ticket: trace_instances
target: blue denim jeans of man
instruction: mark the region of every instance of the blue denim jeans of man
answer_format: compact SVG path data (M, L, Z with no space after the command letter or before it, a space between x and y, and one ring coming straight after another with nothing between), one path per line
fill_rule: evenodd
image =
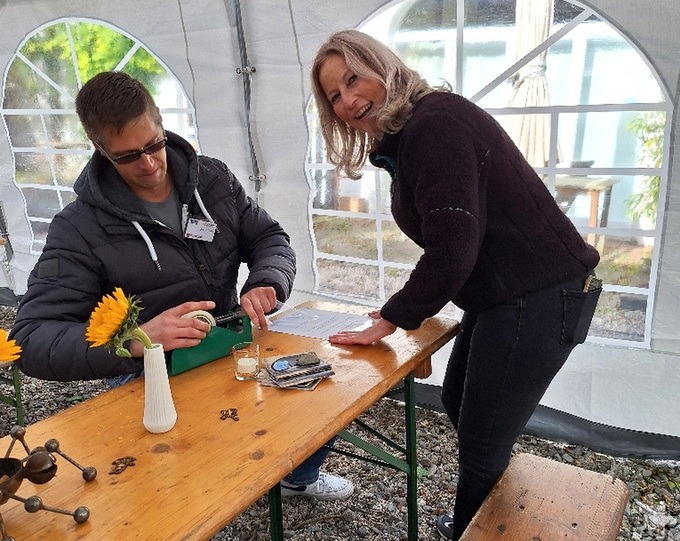
M284 478L288 483L299 486L312 484L317 481L320 472L320 468L327 457L330 451L327 447L332 447L335 437L324 446L318 450L288 475ZM125 374L106 379L110 388L120 386L141 376L143 372L138 373Z
M299 466L284 478L286 482L296 486L308 485L316 482L319 476L321 466L327 457L334 443L336 438L333 438L322 447L314 453Z
M459 476L453 515L453 539L458 540L498 478L508 465L513 446L554 377L566 361L575 344L563 343L564 305L562 290L581 291L586 274L580 278L520 297L476 314L465 313L462 319L460 332L455 340L442 387L442 403L457 432L459 448Z

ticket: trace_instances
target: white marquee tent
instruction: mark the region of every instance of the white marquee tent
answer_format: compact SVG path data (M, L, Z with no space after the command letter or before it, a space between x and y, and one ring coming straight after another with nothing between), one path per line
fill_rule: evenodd
M316 236L311 216L320 209L308 169L311 119L306 114L310 99L309 66L318 45L335 29L362 28L388 40L396 35L387 18L404 2L380 0L241 0L239 17L236 0L159 0L149 3L127 0L108 2L77 0L0 0L0 67L4 96L12 65L28 39L39 30L57 22L87 21L116 29L150 51L175 79L194 118L195 137L202 153L224 159L256 200L280 221L292 238L299 265L293 301L330 293L318 284L322 273L317 252L324 250ZM577 348L542 400L545 408L582 420L587 427L610 426L622 433L661 436L663 448L676 450L662 456L680 457L680 342L678 330L680 319L680 186L679 150L674 143L678 126L677 106L679 89L680 5L676 0L656 0L642 4L636 0L557 1L601 22L636 55L637 62L652 75L665 115L662 161L651 171L661 177L655 227L648 234L655 249L651 252L648 283L631 285L614 279L608 289L622 296L644 293L646 305L639 339L630 340L604 335ZM20 146L10 137L13 114L4 102L0 102L0 198L4 215L1 233L9 242L0 247L0 258L4 263L0 286L22 295L28 275L39 253L35 230L29 226L30 198L17 180ZM616 221L616 191L605 192L606 205L613 205L608 224L602 220L602 200L595 208L596 223L588 222L588 204L579 212L577 199L571 198L575 223L583 216L583 230L590 240L608 226L610 235L625 237ZM555 136L543 171L551 188L556 189L556 168L567 148ZM451 0L447 2L460 16L465 8L498 10L515 0ZM608 176L642 174L640 169L625 170L614 160L599 165ZM509 78L520 66L510 61L495 71L488 84ZM425 384L437 385L442 377L447 351L434 359L435 373ZM494 95L482 85L462 93L484 105L484 95ZM568 22L563 30L534 55L540 58L549 46L558 47L569 29ZM589 157L582 152L571 154L571 176L584 174L578 161ZM606 116L612 107L607 93L596 102L595 113ZM616 64L615 58L599 72L635 70L635 66ZM454 89L460 90L464 67L454 70ZM349 207L326 213L336 217L340 211L355 211L350 187ZM562 93L573 81L566 78L563 85L550 87L550 92ZM626 84L610 88L612 97L627 92ZM624 110L639 98L616 99ZM249 99L244 100L244 79L251 84ZM463 42L460 31L452 46L460 50ZM539 112L553 116L565 112L543 108ZM653 110L648 100L634 110ZM351 290L334 296L351 300ZM396 50L412 35L404 32ZM369 298L368 302L378 306L381 298ZM249 180L261 174L261 181Z

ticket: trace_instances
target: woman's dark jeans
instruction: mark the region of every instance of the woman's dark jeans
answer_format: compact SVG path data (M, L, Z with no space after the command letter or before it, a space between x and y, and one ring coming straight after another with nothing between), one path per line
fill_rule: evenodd
M442 401L447 413L458 433L459 451L459 477L454 512L453 539L458 540L500 475L508 465L513 446L552 380L563 365L575 344L562 342L563 312L563 290L582 290L585 276L541 291L525 295L510 302L490 308L475 315L467 313L462 317L460 333L455 340L443 384Z

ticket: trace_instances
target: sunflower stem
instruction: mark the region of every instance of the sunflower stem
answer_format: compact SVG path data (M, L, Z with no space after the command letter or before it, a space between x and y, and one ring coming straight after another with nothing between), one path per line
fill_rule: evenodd
M150 339L146 333L139 327L135 327L131 332L133 338L137 339L143 344L145 348L149 349L152 347L152 343Z

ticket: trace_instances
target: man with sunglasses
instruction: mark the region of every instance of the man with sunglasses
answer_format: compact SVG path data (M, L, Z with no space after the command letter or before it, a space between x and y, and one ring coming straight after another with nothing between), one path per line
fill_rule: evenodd
M241 306L256 326L267 329L266 315L290 297L295 273L295 256L286 233L274 219L247 196L242 186L222 161L198 155L188 141L163 128L160 112L146 88L138 81L123 73L104 71L87 82L76 96L76 111L95 152L73 186L78 198L53 218L42 255L29 278L28 289L21 302L12 335L23 348L19 366L25 374L42 379L64 381L106 378L111 385L119 385L141 374L143 350L137 340L127 345L133 358L122 358L102 347L90 348L84 339L88 317L103 295L118 287L141 300L140 325L154 343L162 343L165 351L198 345L211 327L203 320L181 317L192 310L206 310L220 316ZM350 481L318 471L329 451L322 448L288 476L283 485L283 495L300 495L323 499L344 499L354 492ZM246 263L250 271L238 297L236 287L240 263Z
M12 333L25 351L19 366L27 375L52 380L115 378L110 381L120 383L140 373L143 348L136 340L130 344L132 359L121 358L103 348L89 348L83 335L89 315L103 295L118 287L139 298L144 309L140 316L141 325L153 342L161 343L166 351L197 345L206 335L210 325L201 320L181 317L192 310L206 310L220 316L241 306L257 327L267 328L266 314L290 296L295 273L295 256L286 233L277 222L247 196L243 188L223 162L197 154L189 142L163 128L162 117L148 90L138 81L121 72L102 72L87 82L76 96L76 111L95 152L73 186L78 198L55 216L50 226L45 247L29 279L27 294L23 297ZM236 288L239 266L245 261L251 271L238 297Z

